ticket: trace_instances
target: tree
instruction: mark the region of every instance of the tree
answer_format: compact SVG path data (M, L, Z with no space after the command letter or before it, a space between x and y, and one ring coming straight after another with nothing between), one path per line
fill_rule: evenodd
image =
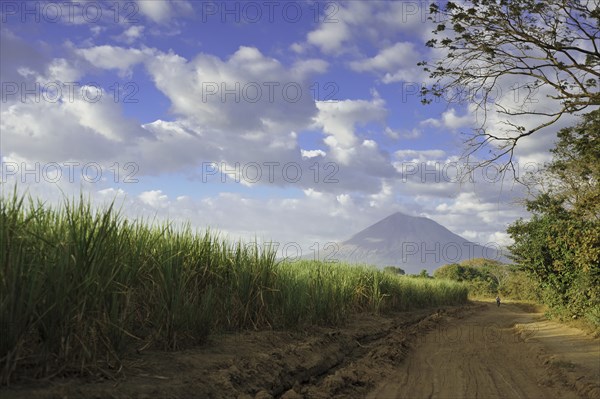
M482 276L488 281L492 281L493 285L497 290L502 288L509 275L510 271L507 265L499 261L491 259L481 258L476 258L472 259L468 259L461 262L461 265L475 268L479 270Z
M484 258L474 258L457 263L449 264L442 266L434 271L434 277L438 279L448 279L467 283L471 293L477 295L495 295L499 291L505 293L506 283L514 270L508 265L498 261Z
M447 96L448 101L471 102L483 115L480 125L467 140L467 157L488 146L493 146L480 166L502 159L506 161L504 167L513 167L513 154L519 140L555 123L565 114L577 113L600 103L599 83L600 79L600 0L464 0L459 2L448 1L444 7L435 3L430 6L430 19L436 22L435 37L427 42L427 46L441 51L444 56L430 64L426 61L419 63L436 83L422 89L423 103L429 103L436 97ZM508 82L519 96L512 105L495 101L494 97ZM491 108L503 116L502 126L485 126ZM556 102L554 107L535 106L535 97L541 92ZM524 122L518 119L532 115L536 122L533 127L526 127Z
M600 130L600 109L586 115L577 126L560 130L558 140L553 150L554 158L546 169L542 180L548 183L539 189L534 198L526 201L527 208L532 214L530 221L519 220L510 226L508 231L515 243L509 248L513 258L527 273L535 278L544 294L544 301L557 311L567 310L570 314L587 315L600 321Z
M399 275L405 275L405 271L402 268L394 266L387 266L383 268L384 272L386 272Z
M549 173L554 177L552 187L555 196L562 203L574 214L580 218L600 221L600 191L598 187L600 183L600 111L596 110L584 116L582 122L573 128L563 129L558 133L558 142L555 148L551 150L555 158L553 163L548 166Z
M481 272L474 267L467 265L453 263L451 264L444 265L434 271L434 277L438 279L447 279L461 282L464 281L470 281L482 278Z

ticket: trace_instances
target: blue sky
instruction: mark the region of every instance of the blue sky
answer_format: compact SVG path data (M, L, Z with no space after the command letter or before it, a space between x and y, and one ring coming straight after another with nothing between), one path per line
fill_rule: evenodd
M494 168L474 173L474 182L459 183L454 179L464 148L464 134L479 126L480 117L471 104L436 103L423 107L416 92L421 85L431 83L417 62L444 56L423 45L431 36L432 25L427 20L428 2L344 1L203 2L154 0L109 2L80 0L72 3L2 2L2 57L1 149L3 190L18 183L19 188L50 201L81 191L99 203L117 198L127 216L154 216L216 229L233 239L271 239L282 243L297 242L303 247L346 239L359 230L396 211L429 217L468 239L481 243L509 244L504 228L525 212L516 202L525 192L508 177L496 178ZM532 170L546 161L554 136L548 133L541 139L524 140L515 160ZM489 123L499 123L491 109Z

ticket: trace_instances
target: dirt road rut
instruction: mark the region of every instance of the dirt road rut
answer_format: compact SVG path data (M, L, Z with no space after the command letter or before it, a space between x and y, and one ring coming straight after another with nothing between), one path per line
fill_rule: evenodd
M519 304L503 304L499 309L492 303L477 302L464 306L406 312L384 316L359 314L341 328L312 327L303 332L267 331L215 336L208 346L172 353L147 351L133 354L125 362L122 377L108 381L104 376L55 380L47 382L22 381L0 391L2 398L241 398L245 399L352 398L566 398L600 398L600 340L591 338L574 329L550 322Z

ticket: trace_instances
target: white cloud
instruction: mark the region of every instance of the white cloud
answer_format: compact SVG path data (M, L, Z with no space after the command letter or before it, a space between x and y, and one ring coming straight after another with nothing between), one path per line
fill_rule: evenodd
M415 139L421 137L423 133L422 129L417 128L413 128L409 130L405 129L395 130L387 126L384 131L385 135L395 140L402 138L409 139Z
M514 243L514 241L509 235L509 234L504 231L498 231L489 235L487 239L487 243L494 243L502 247L506 247Z
M123 31L120 35L115 38L118 40L124 42L130 45L134 43L137 40L142 38L144 33L145 27L141 25L133 25Z
M459 234L459 235L469 240L476 240L478 236L478 234L476 231L470 230L466 230Z
M67 160L98 161L109 159L123 153L123 143L128 143L145 134L142 128L132 121L123 117L119 107L106 92L83 86L70 101L68 97L69 88L63 88L62 92L64 96L60 101L52 102L44 101L12 104L1 111L0 128L3 133L3 147L25 158L32 160L61 161ZM91 98L101 98L93 103L85 99L84 94Z
M467 126L473 126L474 120L473 114L471 114L468 110L466 115L458 116L455 109L451 108L442 114L442 122L444 126L454 130Z
M217 57L205 54L201 54L189 61L173 53L160 53L147 63L147 67L156 85L172 102L172 110L180 116L194 120L200 128L222 129L228 134L238 136L241 131L273 141L275 132L281 141L281 131L299 130L308 125L317 110L310 94L308 75L324 67L322 62L315 60L287 69L278 60L264 56L257 48L242 46L225 61Z
M438 128L441 127L446 127L452 131L456 131L462 128L467 127L475 128L477 123L477 108L474 103L466 107L466 112L463 116L458 115L456 108L450 108L442 113L440 119L430 118L420 121L420 126L429 126Z
M422 68L416 65L416 60L420 59L420 54L416 51L414 43L409 42L398 42L393 45L383 49L375 56L370 58L353 61L350 64L351 69L360 72L374 72L380 74L384 83L391 83L401 81L422 81L425 77L423 74Z
M300 43L294 43L290 45L290 49L294 52L300 54L301 54L306 50L305 46Z
M307 42L320 48L323 52L327 54L341 51L343 43L350 38L350 29L346 24L340 23L339 24L323 25L321 28L311 32L307 36Z
M441 160L446 157L446 152L443 150L399 150L394 153L397 159L407 161L414 161L423 162L435 160Z
M393 2L375 1L364 2L356 1L335 3L335 7L323 7L320 22L316 29L307 34L307 43L320 49L325 54L340 55L349 53L358 54L359 52L355 45L361 39L366 39L377 45L389 46L391 37L396 37L400 35L404 37L413 37L421 42L430 35L430 31L434 29L428 19L428 2L409 2L397 1ZM298 50L302 47L296 46Z
M481 217L487 222L491 221L487 215L490 212L497 210L497 205L493 203L484 201L473 192L461 192L452 203L445 202L437 206L435 210L439 212L448 212L462 214L472 214L474 213Z
M381 186L381 190L378 193L370 195L369 206L375 208L380 208L385 207L391 205L392 197L392 188L390 184L384 181Z
M149 18L153 21L159 23L167 21L172 17L172 9L171 5L172 3L168 0L137 0L137 4L139 8L140 12Z
M377 149L377 143L373 140L364 140L362 144L362 146L363 146L370 149Z
M300 165L304 172L296 187L322 186L320 190L338 193L343 190L371 193L379 190L382 178L388 178L396 173L387 156L372 138L362 137L361 128L370 123L383 125L387 113L384 101L374 92L372 100L354 100L315 103L309 93L310 75L325 70L326 62L312 59L298 62L287 68L278 60L265 56L255 48L241 47L226 60L202 53L190 61L172 52L164 53L157 50L99 46L75 51L81 58L94 63L106 54L108 56L96 65L101 68L123 70L130 69L137 63L143 64L156 85L172 102L171 108L176 118L172 121L157 120L142 126L122 116L121 104L113 102L111 94L100 90L101 101L95 102L83 100L17 104L2 111L2 128L8 132L6 143L13 153L35 160L75 160L85 162L134 161L142 174L149 175L164 172L178 172L197 177L202 164L212 162L228 165L273 162L282 165L291 162ZM233 97L222 98L221 93L210 95L205 92L207 83L214 83L219 91L223 85L233 88L246 82L262 83L265 76L282 86L286 82L301 84L306 95L296 102L270 98L267 86L258 102L242 101L236 102ZM326 136L324 142L330 149L300 149L297 131L309 128L322 129ZM73 61L66 63L59 60L54 63L53 73L66 75ZM284 186L290 184L280 172L270 184ZM320 168L318 182L312 177L315 156L319 158ZM94 87L82 90L90 97ZM31 145L26 137L36 137L35 144ZM325 165L335 166L341 170L325 169ZM34 70L30 77L41 79Z
M414 180L404 181L395 161L417 160L427 165L450 159L444 150L402 150L390 153L385 138L415 138L424 134L420 128L386 127L387 103L375 93L372 98L314 102L310 88L316 74L324 74L337 65L310 56L315 47L328 54L348 56L339 63L360 71L376 73L384 83L410 78L411 64L419 60L418 48L405 40L422 34L426 26L408 2L348 2L339 4L338 24L321 24L302 42L289 46L302 60L288 64L254 47L242 46L227 56L168 52L145 47L131 48L103 45L75 49L64 58L48 59L2 30L2 76L20 70L19 78L67 81L80 78L93 67L130 75L137 65L143 66L158 90L170 101L169 121L158 119L146 124L126 118L120 104L115 104L107 91L99 102L71 101L9 104L1 109L2 149L13 159L48 161L72 160L110 163L134 161L143 176L177 172L177 176L198 179L203 162L243 163L262 162L298 163L304 171L301 181L291 184L278 175L270 187L285 187L277 197L264 199L265 192L224 185L214 188L219 194L183 195L146 182L141 192L127 193L121 188L107 186L107 181L92 187L98 200L115 196L127 202L129 211L170 217L199 226L213 225L236 238L261 236L283 240L340 240L402 207L411 214L428 213L455 231L463 231L482 240L497 233L506 218L515 217L509 206L498 207L490 190L444 182L436 184ZM186 3L172 1L140 2L140 12L152 21L162 24L172 21ZM443 113L438 119L426 119L421 126L464 127L470 117L458 108ZM141 25L127 26L120 38L130 45L165 27L148 23L147 28ZM304 93L297 103L281 97L285 83L299 84ZM320 143L299 140L304 131L313 128L323 132L323 150ZM247 101L251 91L243 92L244 86L256 82L263 93L257 102ZM523 157L539 154L539 145L525 140ZM235 94L223 96L222 88L233 89L240 83L240 101L235 101ZM367 57L357 46L369 41L376 46ZM273 102L264 81L276 82ZM317 184L313 166L318 162ZM471 208L477 215L465 218ZM92 31L100 37L101 28Z
M82 75L82 71L77 67L67 60L63 58L54 58L49 64L46 69L46 76L37 80L42 84L45 84L49 82L65 82L65 83L78 81Z
M97 37L103 32L107 30L107 28L102 26L96 25L94 25L90 27L90 30L93 36L93 37Z
M351 25L356 21L362 19L361 15L369 8L360 2L350 2L344 5L336 5L338 11L335 16L336 22L324 22L316 29L307 34L307 43L317 47L324 53L329 54L334 54L344 52L344 46L351 38Z
M318 157L325 157L326 155L326 153L324 151L320 150L306 150L302 149L301 152L301 156L304 158L309 158L307 159Z
M371 100L317 101L317 107L319 112L315 119L315 125L321 127L325 133L335 138L335 143L330 140L328 144L338 146L345 149L353 147L357 142L357 138L354 131L356 126L360 124L364 124L372 121L382 123L387 114L384 101L377 95Z
M352 199L350 195L346 194L341 194L337 196L336 197L337 200L342 206L349 205L352 203Z
M325 60L317 59L308 59L296 63L293 68L294 72L303 77L306 76L310 76L316 74L322 74L326 72L328 68L329 64Z
M154 208L165 208L169 206L169 201L167 195L163 194L161 190L152 190L150 191L146 191L141 193L138 197L143 203L148 205Z
M153 51L148 49L141 50L133 48L126 49L121 47L117 47L108 45L99 46L81 49L77 49L75 52L86 60L91 64L97 67L105 69L114 69L118 70L122 73L128 73L134 65L144 62L148 57L153 55Z
M434 118L428 118L426 119L421 121L418 123L422 126L426 126L439 127L442 125L440 121Z

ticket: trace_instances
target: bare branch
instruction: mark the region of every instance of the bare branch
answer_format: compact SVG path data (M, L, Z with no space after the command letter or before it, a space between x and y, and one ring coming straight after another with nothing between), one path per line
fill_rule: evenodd
M464 157L472 156L491 147L480 167L502 159L506 160L506 167L511 168L515 149L520 140L556 123L564 115L583 111L590 106L600 105L600 54L598 50L600 35L600 11L588 8L584 0L463 0L457 3L450 1L443 7L436 4L431 6L431 19L437 23L436 38L429 41L428 46L446 51L446 57L434 62L434 69L426 62L421 63L437 83L423 90L423 103L431 102L430 96L440 96L450 93L449 102L472 102L483 115L483 121L465 141L467 148ZM511 106L498 102L491 104L494 92L510 79L517 80L512 89L527 91L524 99ZM536 109L532 100L534 95L541 89L545 90L548 99L555 101L555 110ZM504 128L498 132L487 126L487 113L492 110L505 115ZM528 116L540 116L537 126L526 128L510 118ZM446 30L452 31L452 35L445 35Z

